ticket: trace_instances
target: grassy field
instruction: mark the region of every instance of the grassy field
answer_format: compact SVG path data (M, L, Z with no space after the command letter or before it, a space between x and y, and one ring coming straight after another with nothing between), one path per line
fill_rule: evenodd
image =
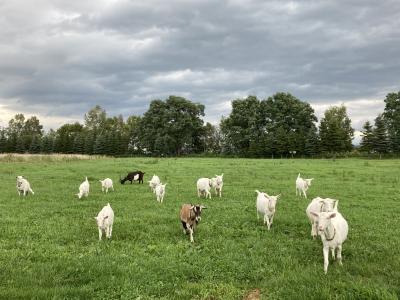
M400 295L400 160L371 161L363 160L276 160L171 158L167 159L136 158L132 159L115 159L52 161L0 162L1 193L0 198L0 297L4 299L24 298L47 299L241 299L257 288L261 293L261 299L397 299ZM310 200L295 197L295 180L299 172L315 179L309 191L309 199L318 196L339 199L339 209L347 220L350 228L348 239L343 246L343 267L331 261L327 276L323 272L322 241L311 240L310 227L304 211ZM118 180L119 175L137 169L146 172L145 181L155 173L168 184L164 204L157 203L147 184L119 185ZM196 242L192 245L182 231L179 216L180 205L184 203L203 203L210 209L204 211L202 221L194 236ZM273 195L282 193L271 231L267 231L261 220L257 221L255 207L255 188ZM195 184L198 177L210 177L224 172L224 192L222 198L197 200ZM99 242L97 229L94 217L109 201L115 214L112 240ZM26 176L35 192L34 196L18 197L15 187L15 178L18 174ZM75 195L86 175L91 183L91 192L88 198L79 201ZM99 180L108 177L114 179L115 191L102 195Z

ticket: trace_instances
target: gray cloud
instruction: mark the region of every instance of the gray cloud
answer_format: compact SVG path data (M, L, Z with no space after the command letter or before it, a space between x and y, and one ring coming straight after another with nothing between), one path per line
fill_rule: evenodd
M181 95L206 105L206 119L215 122L230 112L229 100L251 94L264 98L278 91L288 92L313 105L320 117L324 108L340 103L346 104L355 128L360 129L365 120L374 118L382 109L385 93L399 90L400 58L400 3L396 1L385 1L376 6L376 1L265 1L259 0L204 1L162 0L140 1L116 0L80 1L45 0L31 1L14 0L0 3L0 123L17 111L39 115L47 127L66 121L82 119L84 113L96 104L102 105L110 115L119 114L127 115L144 113L152 99L165 98L171 94Z

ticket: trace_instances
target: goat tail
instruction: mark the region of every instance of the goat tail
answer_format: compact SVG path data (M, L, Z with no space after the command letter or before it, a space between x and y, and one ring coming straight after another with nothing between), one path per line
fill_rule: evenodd
M258 194L260 194L260 191L256 190L254 191Z
M300 173L299 173L297 178L300 178Z

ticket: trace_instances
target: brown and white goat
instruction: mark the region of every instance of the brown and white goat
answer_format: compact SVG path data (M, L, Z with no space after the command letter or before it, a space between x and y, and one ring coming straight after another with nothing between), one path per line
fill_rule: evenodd
M180 217L184 230L185 234L189 233L190 235L190 241L194 243L193 235L194 229L201 219L201 213L202 209L204 209L207 207L201 205L183 204L180 213Z

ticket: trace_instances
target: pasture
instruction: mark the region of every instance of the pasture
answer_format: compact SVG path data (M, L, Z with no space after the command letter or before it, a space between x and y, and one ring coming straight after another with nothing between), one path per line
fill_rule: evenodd
M55 161L37 160L33 158L27 162L0 161L0 297L4 299L22 298L115 299L243 299L249 292L260 289L261 299L397 299L400 295L400 160L266 160L207 158L139 158ZM331 260L327 276L323 272L322 242L311 238L310 227L305 211L310 200L317 196L339 199L339 210L349 223L349 236L343 247L343 267ZM202 213L202 220L194 235L195 243L191 244L188 236L183 234L178 212L183 203L201 203L209 208ZM271 230L267 231L260 218L257 222L255 204L256 196L255 189L274 195L282 193ZM197 199L196 180L201 177L210 177L224 172L223 198ZM99 242L95 216L109 201L115 213L112 239ZM167 186L163 204L157 202L146 182L156 173ZM308 200L295 196L295 180L299 172L306 178L315 178L308 192ZM119 176L138 169L146 173L144 185L118 183ZM16 175L24 175L30 182L35 194L19 198L15 186ZM79 200L75 195L86 175L91 183L90 197ZM115 193L102 194L99 180L108 177L114 180Z

